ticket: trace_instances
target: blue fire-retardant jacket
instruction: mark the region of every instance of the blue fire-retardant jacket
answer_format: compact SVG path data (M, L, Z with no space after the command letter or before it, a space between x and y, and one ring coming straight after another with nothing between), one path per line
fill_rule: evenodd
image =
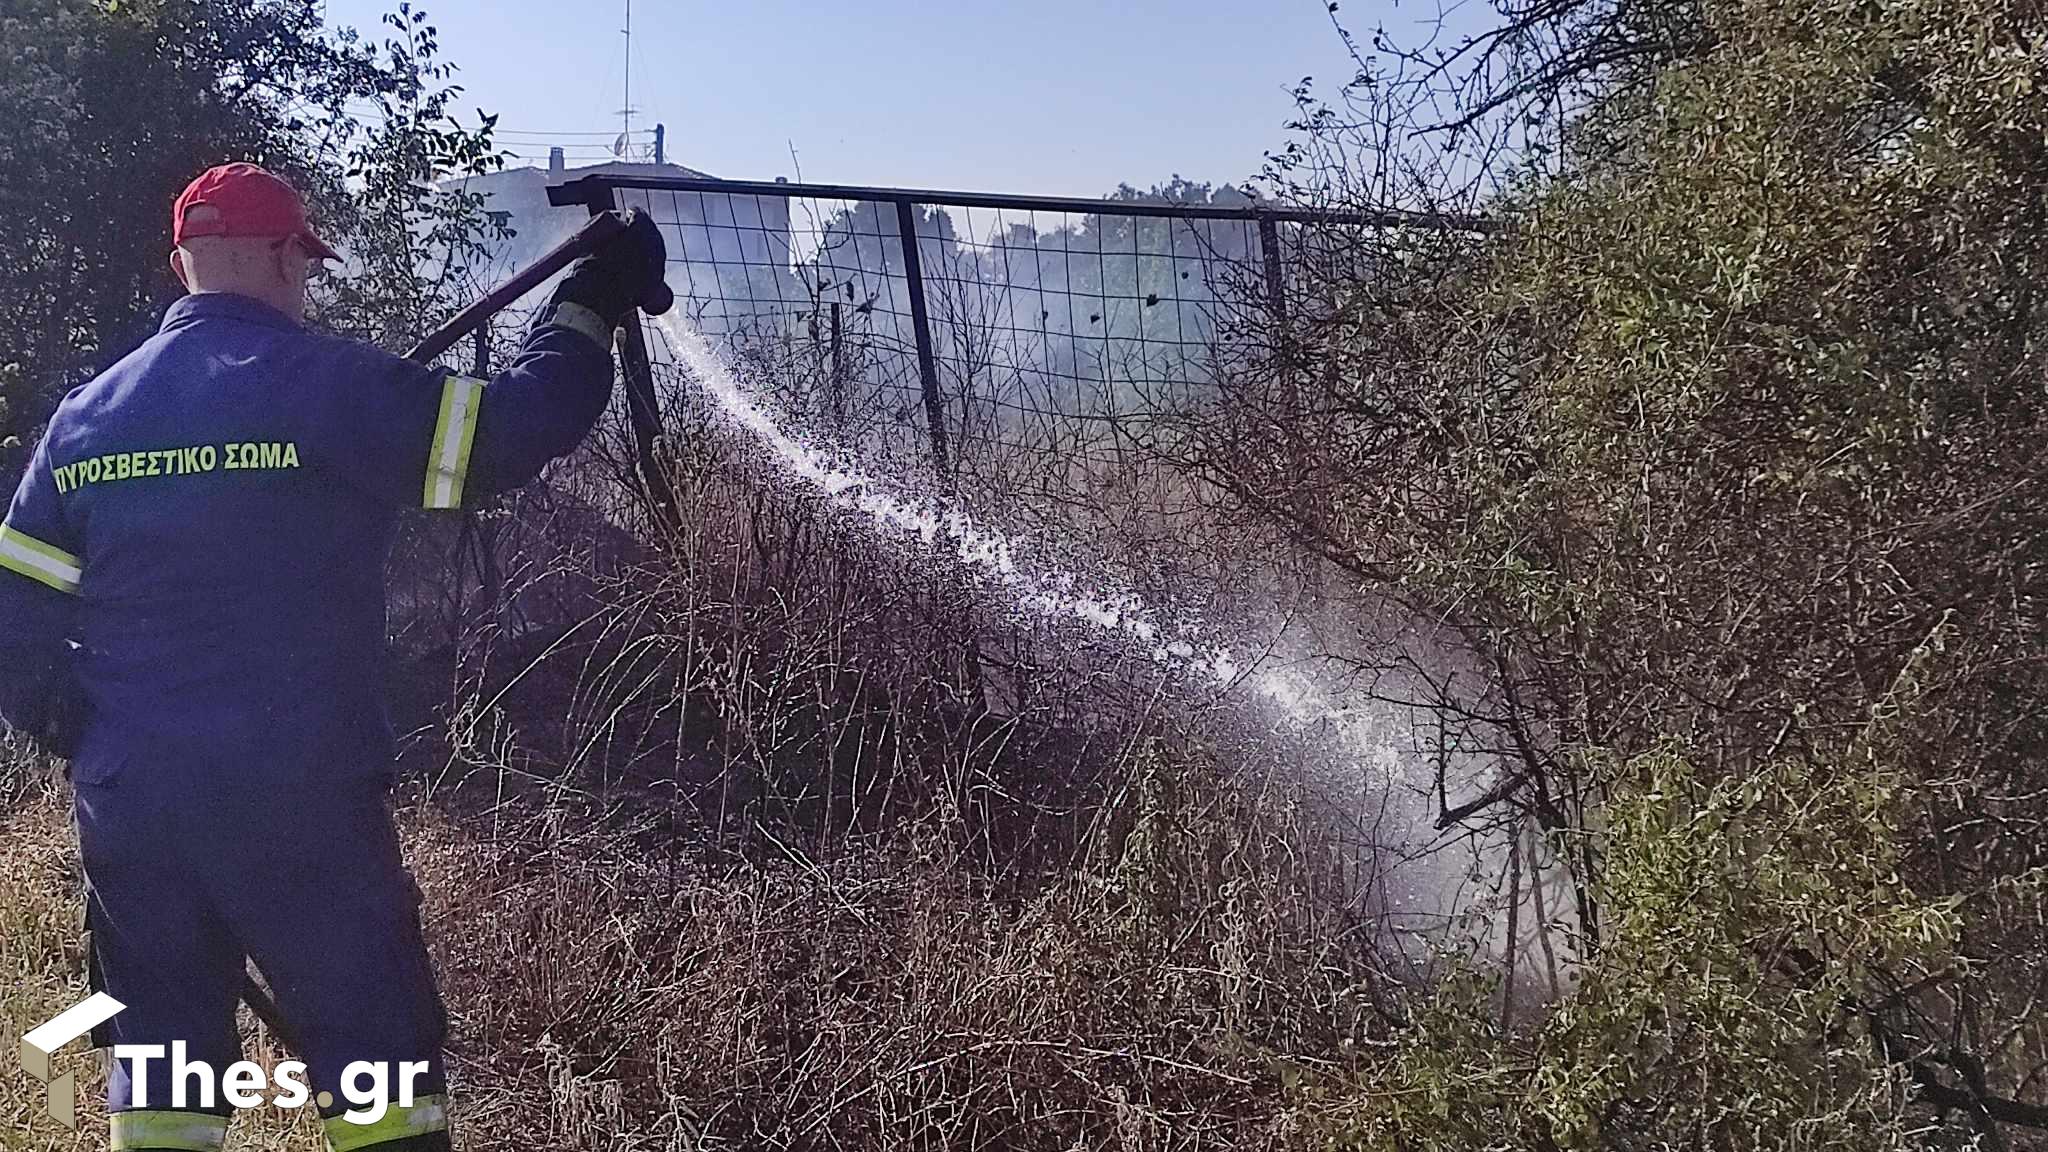
M526 482L581 441L608 401L612 380L608 333L595 315L572 304L544 312L512 366L487 382L421 366L366 345L307 330L268 306L238 295L196 294L170 307L157 336L60 403L0 527L0 717L31 735L76 723L75 780L94 784L160 764L229 787L282 783L294 773L326 778L387 775L396 747L383 700L386 648L384 569L401 508L451 509Z

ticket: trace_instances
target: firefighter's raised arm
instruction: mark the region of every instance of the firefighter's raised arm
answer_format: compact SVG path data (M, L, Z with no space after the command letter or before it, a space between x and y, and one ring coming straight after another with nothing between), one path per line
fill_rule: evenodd
M663 280L665 246L654 220L635 209L623 229L595 253L572 264L534 320L512 365L487 380L418 365L363 346L336 343L335 354L353 363L353 369L319 400L308 436L334 449L324 453L346 481L390 505L444 509L463 507L529 482L551 461L572 452L602 413L612 389L611 335L636 306L656 315L666 311L674 299Z

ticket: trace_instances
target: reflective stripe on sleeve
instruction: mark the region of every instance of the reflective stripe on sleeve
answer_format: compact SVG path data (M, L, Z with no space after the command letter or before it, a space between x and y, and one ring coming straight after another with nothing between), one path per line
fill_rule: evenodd
M111 1134L110 1147L117 1152L127 1149L164 1149L182 1152L217 1152L223 1147L229 1123L226 1117L190 1112L134 1110L113 1113L110 1118Z
M344 1115L337 1115L324 1120L325 1131L333 1152L348 1152L374 1145L448 1130L447 1099L444 1095L418 1097L409 1108L391 1104L379 1120L364 1124L351 1123Z
M423 507L430 509L448 509L460 507L476 424L476 418L484 388L482 380L451 374L446 379L425 479Z
M545 325L559 326L578 332L608 351L612 344L612 329L598 313L584 305L569 301L556 304Z
M0 524L0 566L69 594L78 594L82 577L82 565L77 557L4 524Z

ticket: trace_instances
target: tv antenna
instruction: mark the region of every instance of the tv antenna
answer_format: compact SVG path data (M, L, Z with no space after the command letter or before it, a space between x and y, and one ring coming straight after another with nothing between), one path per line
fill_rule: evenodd
M632 0L625 0L625 23L623 31L625 40L624 101L622 112L622 132L614 149L615 155L626 157L631 144L631 120L634 110L631 99L632 35Z

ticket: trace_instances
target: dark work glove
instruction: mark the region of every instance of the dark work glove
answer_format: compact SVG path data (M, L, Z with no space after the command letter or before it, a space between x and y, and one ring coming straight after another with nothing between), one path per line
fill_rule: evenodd
M80 742L89 714L89 709L81 689L70 676L66 675L61 683L53 688L45 730L35 738L38 744L48 755L68 760L73 758Z
M626 228L610 238L591 255L572 263L553 296L553 304L574 303L591 310L610 328L617 328L636 306L651 315L662 315L673 305L673 294L664 281L666 251L661 232L651 217L636 208L625 213Z
M10 677L0 684L0 718L11 729L30 738L44 754L69 760L74 754L89 713L83 694L70 670L68 659L55 653L21 650L19 646L0 645L0 659L8 660Z

